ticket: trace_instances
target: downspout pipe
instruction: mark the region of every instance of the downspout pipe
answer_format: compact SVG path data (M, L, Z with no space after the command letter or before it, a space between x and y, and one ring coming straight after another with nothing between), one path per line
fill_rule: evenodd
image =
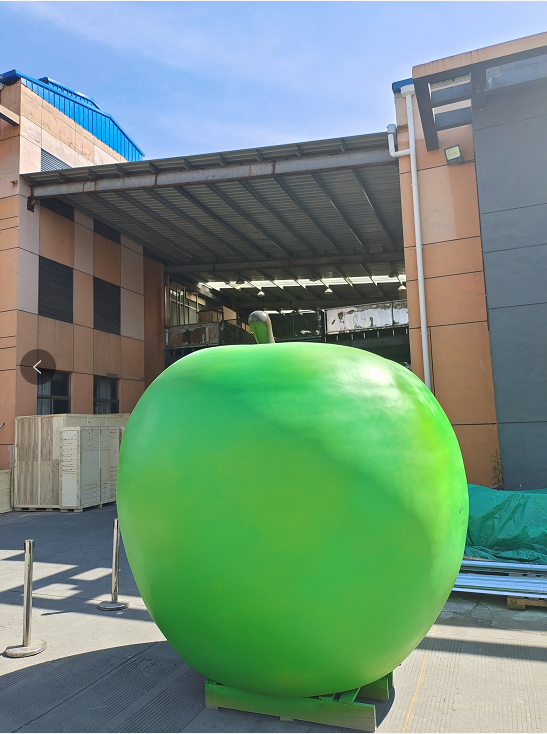
M410 146L408 149L395 151L394 136L396 129L395 125L388 125L388 136L389 152L392 157L397 158L408 155L410 156L412 197L413 205L416 251L421 340L424 372L424 383L431 391L431 383L429 349L423 264L422 239L418 183L412 97L415 92L414 85L406 85L401 88L401 95L406 98L406 107Z

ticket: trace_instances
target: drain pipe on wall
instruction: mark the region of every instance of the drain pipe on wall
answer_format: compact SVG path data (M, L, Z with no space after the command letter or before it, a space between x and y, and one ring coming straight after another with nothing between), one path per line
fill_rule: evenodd
M410 148L403 150L395 151L394 136L396 129L395 125L388 125L388 135L389 151L392 157L398 158L406 155L410 155L411 173L411 181L413 205L417 264L418 288L420 320L420 327L424 373L424 383L431 391L431 383L427 321L423 266L422 241L417 170L412 97L415 91L413 85L406 85L401 88L401 95L406 98L406 106Z

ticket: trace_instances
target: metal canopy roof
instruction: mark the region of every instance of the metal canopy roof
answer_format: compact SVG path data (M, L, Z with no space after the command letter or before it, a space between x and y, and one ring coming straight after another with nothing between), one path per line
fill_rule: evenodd
M32 188L31 199L56 197L142 244L147 253L164 262L171 278L191 283L211 283L224 294L241 302L255 298L260 286L250 287L250 282L294 282L292 286L271 285L263 304L289 300L315 307L318 300L353 302L397 297L398 279L385 277L391 272L404 273L404 264L398 163L389 155L387 133L376 134L176 158L39 172L25 175ZM335 278L330 299L324 296L323 278ZM375 275L384 283L375 286ZM303 278L309 285L296 284Z

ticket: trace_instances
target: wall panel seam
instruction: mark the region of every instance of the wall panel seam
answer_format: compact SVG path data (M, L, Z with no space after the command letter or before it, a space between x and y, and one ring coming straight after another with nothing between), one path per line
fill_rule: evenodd
M450 273L441 275L429 276L424 276L425 281L429 280L433 280L441 278L452 277L457 277L462 275L466 275L476 273L481 273L485 272L481 269L479 270L467 271L455 273ZM408 279L407 277L406 282L408 283L413 282L417 282L417 277L415 280L414 278Z
M506 126L510 125L514 125L525 121L543 118L547 117L547 115L543 114L533 115L529 117L524 117L504 122L497 123L490 125L482 127L475 127L473 132L480 132L484 130L489 130Z
M543 243L538 243L531 245L526 244L521 246L515 247L496 249L483 250L484 255L487 256L493 253L507 252L520 251L525 249L529 249L535 247L544 247L547 245L547 241Z
M428 324L428 328L442 328L451 326L464 325L478 323L487 323L487 319L482 319L484 320L479 320L462 322L458 322L442 324ZM419 326L416 327L412 326L410 328L419 330Z
M480 210L480 215L496 214L498 213L502 214L509 211L517 211L526 209L530 209L535 207L546 206L547 204L547 200L544 202L537 203L524 206L506 208L499 210L494 210L486 211Z
M446 168L449 166L445 163L441 163L438 165L433 165L422 168L421 169L418 165L418 172L423 171L433 170L441 168ZM475 162L475 159L471 159L471 160L466 161L462 164L459 165L472 164L476 163ZM402 175L403 175L410 172L405 171Z
M494 422L482 423L456 423L451 421L451 425L454 426L494 426L498 425L498 424Z
M530 306L543 305L547 304L547 300L544 301L529 303L514 304L505 306L488 306L488 311L494 311L507 309L512 308L526 308Z
M541 420L521 421L516 420L514 421L498 421L498 425L516 425L541 424L547 423L547 420Z
M456 239L452 238L445 240L436 240L428 242L422 242L422 246L426 247L429 245L441 244L445 244L451 242L458 242L464 240L477 239L481 239L481 234L480 229L476 234L472 234ZM415 245L407 245L403 250L416 250ZM479 210L479 216L484 213ZM409 235L413 237L414 234L413 231ZM505 209L500 211L506 211Z
M459 242L463 240L467 240L478 239L480 240L481 236L479 235L471 235L473 236L457 238L443 241L427 243L423 244L424 248L426 246L437 244L445 244L449 242ZM410 249L416 249L414 245L408 245L404 247L405 250Z

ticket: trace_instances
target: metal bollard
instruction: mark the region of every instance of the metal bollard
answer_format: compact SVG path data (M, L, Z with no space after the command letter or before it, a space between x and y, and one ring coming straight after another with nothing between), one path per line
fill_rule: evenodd
M32 591L33 569L33 558L34 540L26 540L24 546L25 556L25 560L23 612L23 644L6 648L4 655L13 658L20 658L35 655L46 649L47 645L44 641L35 641L33 644L31 639L32 617Z
M118 517L114 521L113 551L112 572L112 586L111 601L102 601L97 608L104 611L115 611L124 609L129 606L129 602L122 602L118 600L119 586L119 554L120 534Z

